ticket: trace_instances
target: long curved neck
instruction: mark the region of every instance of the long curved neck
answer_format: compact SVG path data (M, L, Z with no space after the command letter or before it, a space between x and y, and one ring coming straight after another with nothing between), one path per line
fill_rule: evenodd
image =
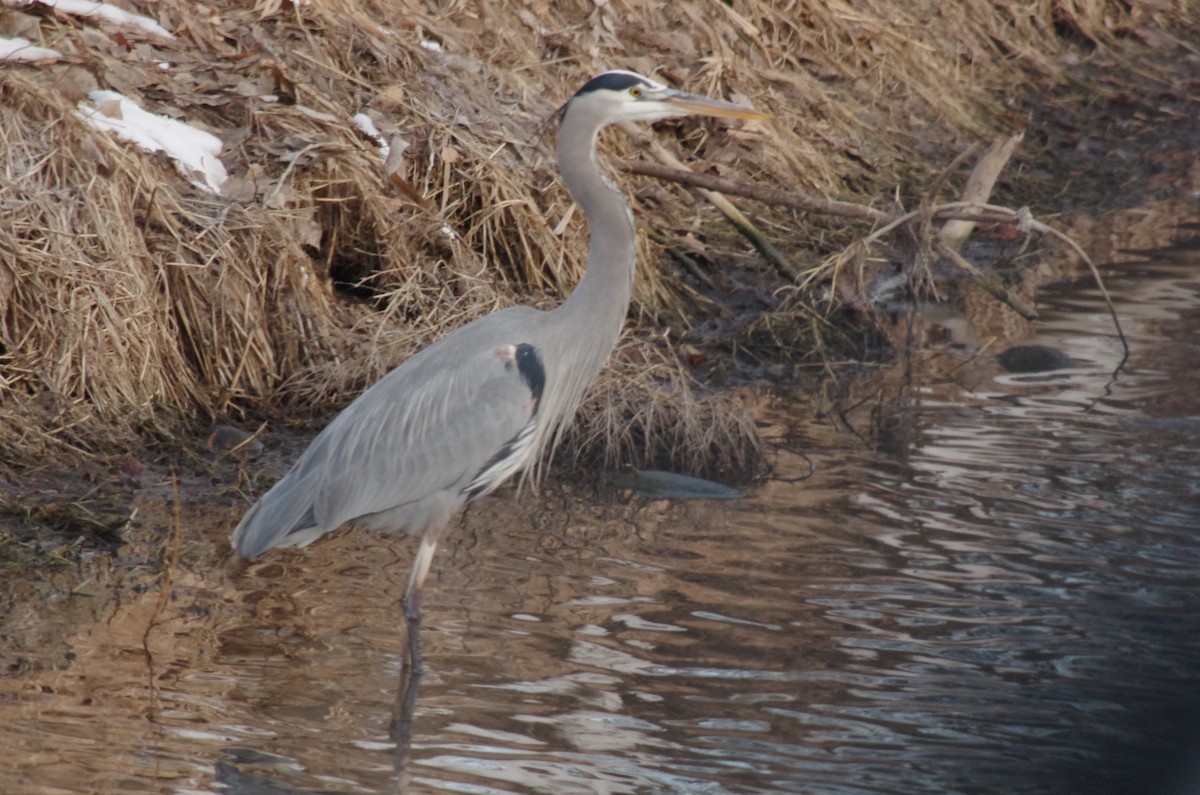
M541 344L545 358L547 383L540 410L546 420L539 427L535 449L540 451L557 446L586 389L604 365L620 335L631 298L636 257L635 226L625 199L602 175L595 158L596 138L604 123L590 106L567 108L558 137L557 158L564 184L586 215L590 235L586 269L582 279L564 303L547 314Z
M634 276L636 253L635 227L626 199L602 174L596 161L596 141L601 125L594 115L582 110L574 116L569 108L558 137L557 158L563 181L572 197L583 209L589 227L589 246L584 276L567 300L555 313L569 319L577 335L582 328L589 336L605 338L605 346L596 365L597 370L617 340L630 303Z

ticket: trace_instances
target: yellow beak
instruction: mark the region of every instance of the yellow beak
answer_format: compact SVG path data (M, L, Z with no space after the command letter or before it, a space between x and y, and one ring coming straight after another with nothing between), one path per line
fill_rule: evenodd
M659 99L663 103L678 109L683 113L727 118L750 119L766 119L769 115L749 107L711 98L705 96L668 89Z

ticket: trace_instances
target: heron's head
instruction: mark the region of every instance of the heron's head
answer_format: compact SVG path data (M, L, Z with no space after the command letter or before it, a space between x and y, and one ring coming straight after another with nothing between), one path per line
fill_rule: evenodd
M751 108L673 89L634 72L617 70L603 73L589 80L572 98L562 110L564 115L578 109L585 109L599 120L601 125L627 121L655 121L668 118L697 115L747 119L762 119L766 115Z

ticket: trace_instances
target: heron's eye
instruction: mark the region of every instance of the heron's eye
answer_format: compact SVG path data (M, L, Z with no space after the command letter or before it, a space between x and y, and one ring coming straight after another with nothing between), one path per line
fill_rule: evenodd
M643 91L641 87L637 86L634 86L629 89L629 95L634 98L638 98L642 96Z

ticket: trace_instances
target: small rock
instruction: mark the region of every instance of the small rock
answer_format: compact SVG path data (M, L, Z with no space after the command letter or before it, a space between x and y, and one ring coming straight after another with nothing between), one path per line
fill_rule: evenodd
M1077 366L1076 361L1060 350L1046 345L1032 344L1011 347L997 355L996 359L1005 370L1012 373L1036 373L1071 368Z
M214 453L230 453L243 454L251 458L255 458L263 452L263 444L250 433L235 427L227 425L216 425L206 440L206 447Z

